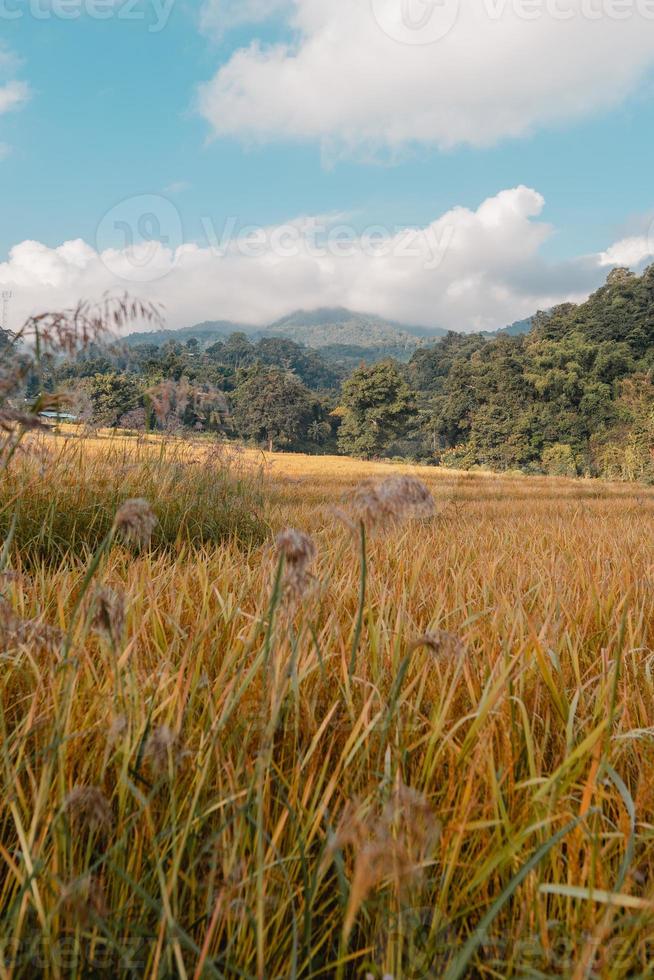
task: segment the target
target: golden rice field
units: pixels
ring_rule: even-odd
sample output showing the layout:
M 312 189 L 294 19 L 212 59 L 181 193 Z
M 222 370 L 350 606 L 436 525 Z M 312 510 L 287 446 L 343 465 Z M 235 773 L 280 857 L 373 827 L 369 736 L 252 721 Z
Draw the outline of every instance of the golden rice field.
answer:
M 651 977 L 654 970 L 654 492 L 634 486 L 450 472 L 334 459 L 214 451 L 208 446 L 103 438 L 86 441 L 62 436 L 33 442 L 0 479 L 1 603 L 0 976 L 5 977 L 371 978 Z M 411 472 L 429 487 L 437 504 L 432 515 L 376 522 L 362 535 L 353 506 L 359 484 Z M 111 529 L 115 513 L 127 497 L 147 496 L 159 521 L 150 547 L 127 542 Z M 288 526 L 311 536 L 308 541 L 274 537 Z

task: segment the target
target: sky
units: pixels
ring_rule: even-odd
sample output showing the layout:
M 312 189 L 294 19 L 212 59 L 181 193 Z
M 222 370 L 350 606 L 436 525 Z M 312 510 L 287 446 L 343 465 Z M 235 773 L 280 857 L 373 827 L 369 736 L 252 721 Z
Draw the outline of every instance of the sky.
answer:
M 123 291 L 162 304 L 171 328 L 217 319 L 262 325 L 301 307 L 344 306 L 412 324 L 461 330 L 494 329 L 565 300 L 580 301 L 603 282 L 612 266 L 626 264 L 638 271 L 654 260 L 654 0 L 171 0 L 0 0 L 0 291 L 12 291 L 9 326 L 18 327 L 24 316 Z

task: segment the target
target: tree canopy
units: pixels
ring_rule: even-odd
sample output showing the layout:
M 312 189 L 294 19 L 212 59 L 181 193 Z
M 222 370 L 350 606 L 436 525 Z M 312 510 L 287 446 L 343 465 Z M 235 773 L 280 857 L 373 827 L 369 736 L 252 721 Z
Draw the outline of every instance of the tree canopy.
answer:
M 363 365 L 344 383 L 342 396 L 343 418 L 339 434 L 339 446 L 344 452 L 369 458 L 381 454 L 391 441 L 401 435 L 406 428 L 414 406 L 412 393 L 398 366 L 390 360 L 368 367 Z

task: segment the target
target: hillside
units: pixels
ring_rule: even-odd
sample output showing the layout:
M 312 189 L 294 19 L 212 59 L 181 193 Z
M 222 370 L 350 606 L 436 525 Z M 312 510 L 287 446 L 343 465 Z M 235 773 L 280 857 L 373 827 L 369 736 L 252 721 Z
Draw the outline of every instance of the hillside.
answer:
M 150 333 L 133 333 L 125 339 L 130 346 L 142 344 L 184 343 L 195 337 L 203 348 L 233 333 L 244 333 L 252 339 L 282 337 L 314 349 L 333 348 L 336 360 L 361 359 L 373 353 L 376 357 L 395 356 L 401 359 L 408 359 L 413 351 L 428 341 L 437 339 L 445 335 L 446 331 L 439 328 L 430 329 L 402 324 L 370 314 L 362 314 L 343 308 L 323 308 L 309 311 L 299 310 L 262 328 L 228 321 L 209 321 L 176 330 L 162 330 Z
M 304 346 L 321 351 L 327 359 L 343 365 L 376 360 L 390 356 L 407 361 L 413 352 L 444 337 L 449 332 L 439 327 L 430 328 L 410 325 L 369 314 L 362 314 L 343 307 L 296 311 L 264 327 L 222 320 L 204 322 L 175 330 L 163 330 L 133 333 L 125 338 L 129 347 L 145 344 L 185 343 L 192 338 L 197 339 L 202 349 L 234 333 L 244 333 L 252 340 L 276 337 L 286 338 Z M 530 332 L 534 318 L 527 318 L 495 331 L 488 331 L 484 335 L 490 338 L 503 334 L 514 336 Z
M 437 328 L 429 331 L 388 320 L 375 315 L 357 313 L 344 308 L 323 308 L 311 311 L 300 310 L 275 322 L 265 329 L 264 333 L 276 336 L 283 336 L 311 347 L 350 346 L 365 349 L 414 350 L 428 337 L 435 339 L 444 336 L 447 331 Z
M 415 354 L 410 366 L 415 386 L 426 392 L 423 410 L 441 448 L 440 461 L 464 467 L 484 465 L 500 468 L 517 468 L 654 480 L 654 389 L 651 378 L 654 367 L 654 265 L 639 277 L 623 268 L 612 271 L 606 283 L 582 305 L 566 304 L 536 316 L 530 333 L 514 336 L 505 333 L 493 338 L 451 336 L 445 343 Z

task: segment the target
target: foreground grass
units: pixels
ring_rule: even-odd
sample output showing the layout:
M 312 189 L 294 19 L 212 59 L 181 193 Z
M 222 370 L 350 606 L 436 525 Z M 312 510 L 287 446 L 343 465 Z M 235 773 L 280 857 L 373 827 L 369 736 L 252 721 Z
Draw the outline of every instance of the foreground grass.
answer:
M 0 961 L 2 976 L 365 977 L 651 976 L 650 943 L 654 940 L 652 536 L 653 493 L 635 487 L 419 471 L 437 499 L 436 517 L 377 530 L 367 541 L 364 577 L 360 539 L 338 518 L 360 480 L 407 469 L 291 456 L 267 459 L 264 543 L 227 534 L 220 544 L 183 534 L 184 507 L 168 546 L 138 553 L 116 544 L 99 565 L 96 582 L 124 590 L 129 603 L 126 630 L 117 642 L 90 629 L 90 613 L 71 618 L 89 563 L 83 547 L 65 550 L 66 527 L 59 533 L 58 556 L 32 548 L 28 534 L 2 587 L 15 615 L 71 632 L 56 650 L 43 630 L 2 643 L 1 698 L 3 796 L 0 805 Z M 311 533 L 317 545 L 314 585 L 298 602 L 274 587 L 277 568 L 269 536 L 289 524 Z M 77 490 L 88 506 L 103 471 L 112 488 L 119 445 L 106 441 L 82 447 L 71 488 L 92 472 L 96 481 Z M 202 467 L 187 466 L 184 478 L 166 480 L 164 463 L 149 490 L 158 515 L 206 485 Z M 43 475 L 53 511 L 75 522 L 75 492 L 53 479 L 46 460 Z M 100 789 L 110 808 L 97 799 L 70 805 L 75 786 Z
M 155 548 L 173 549 L 183 541 L 193 547 L 217 544 L 233 538 L 242 546 L 263 543 L 268 533 L 261 482 L 263 471 L 261 464 L 209 443 L 196 444 L 170 440 L 114 438 L 107 434 L 90 439 L 70 435 L 33 439 L 20 464 L 0 474 L 0 541 L 7 535 L 15 518 L 14 541 L 22 557 L 57 565 L 73 557 L 82 558 L 94 552 L 108 533 L 117 508 L 127 498 L 143 497 L 153 502 L 158 521 L 153 540 Z

